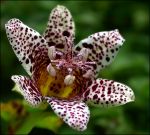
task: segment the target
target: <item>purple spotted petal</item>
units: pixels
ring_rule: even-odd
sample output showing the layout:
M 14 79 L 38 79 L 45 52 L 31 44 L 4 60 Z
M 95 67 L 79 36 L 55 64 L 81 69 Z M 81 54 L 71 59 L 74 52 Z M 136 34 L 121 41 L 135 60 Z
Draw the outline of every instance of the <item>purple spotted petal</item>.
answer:
M 92 66 L 97 74 L 102 68 L 103 68 L 111 63 L 117 54 L 119 49 L 122 45 L 124 41 L 124 40 L 118 31 L 119 30 L 113 30 L 115 31 L 101 32 L 96 33 L 81 41 L 75 46 L 75 52 L 77 53 L 83 48 L 88 48 L 89 50 L 89 55 L 87 61 L 91 61 L 96 62 L 96 64 Z
M 79 131 L 82 131 L 86 129 L 87 128 L 87 124 L 89 120 L 90 114 L 88 106 L 84 103 L 79 101 L 73 101 L 61 100 L 54 98 L 47 97 L 45 98 L 57 115 L 65 121 L 65 123 L 66 123 L 71 127 Z
M 134 94 L 132 90 L 127 86 L 123 84 L 116 82 L 115 82 L 111 80 L 101 79 L 96 79 L 98 80 L 94 80 L 83 94 L 83 98 L 85 102 L 94 104 L 95 105 L 105 107 L 117 106 L 125 104 L 129 102 L 134 101 Z
M 38 59 L 38 61 L 43 61 L 44 58 L 45 62 L 48 58 L 47 54 L 46 41 L 45 39 L 41 37 L 39 33 L 30 28 L 24 24 L 18 19 L 14 19 L 16 18 L 9 20 L 6 25 L 5 23 L 6 32 L 7 36 L 12 47 L 16 55 L 23 66 L 26 70 L 29 75 L 32 75 L 34 69 L 35 63 Z
M 44 36 L 47 41 L 49 46 L 55 46 L 57 51 L 64 52 L 64 51 L 66 44 L 66 38 L 64 37 L 67 37 L 67 41 L 68 40 L 72 43 L 70 44 L 71 46 L 74 39 L 74 30 L 75 28 L 73 20 L 71 14 L 67 8 L 63 6 L 59 6 L 59 4 L 57 7 L 53 9 L 50 15 L 46 30 L 44 33 Z
M 10 78 L 19 86 L 20 91 L 19 89 L 20 92 L 24 97 L 30 105 L 35 106 L 39 105 L 42 101 L 42 99 L 41 95 L 34 82 L 26 77 L 19 75 L 14 75 Z

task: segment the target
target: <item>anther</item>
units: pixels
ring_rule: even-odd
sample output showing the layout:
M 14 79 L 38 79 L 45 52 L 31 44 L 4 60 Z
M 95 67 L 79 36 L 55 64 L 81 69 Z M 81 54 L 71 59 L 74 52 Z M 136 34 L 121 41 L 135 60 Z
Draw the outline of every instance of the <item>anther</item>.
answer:
M 71 74 L 73 70 L 72 68 L 69 68 L 67 69 L 69 74 Z
M 55 77 L 56 75 L 56 71 L 52 65 L 50 63 L 47 67 L 47 70 L 51 76 Z
M 54 60 L 56 56 L 56 50 L 55 46 L 52 46 L 48 48 L 48 55 L 50 59 L 50 60 Z
M 91 78 L 95 75 L 94 74 L 92 70 L 88 70 L 84 75 L 83 73 L 83 77 L 86 78 Z
M 70 85 L 74 82 L 75 78 L 75 76 L 71 75 L 67 75 L 64 80 L 64 82 L 66 85 Z
M 89 49 L 85 48 L 82 48 L 79 53 L 78 56 L 82 58 L 81 59 L 82 61 L 86 61 L 88 57 L 89 53 Z

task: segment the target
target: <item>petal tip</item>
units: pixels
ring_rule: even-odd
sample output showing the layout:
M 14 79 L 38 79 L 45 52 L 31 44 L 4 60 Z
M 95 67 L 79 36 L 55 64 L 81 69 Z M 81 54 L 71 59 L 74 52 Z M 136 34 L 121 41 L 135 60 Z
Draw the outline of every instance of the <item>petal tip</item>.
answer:
M 78 131 L 85 131 L 87 128 L 86 124 L 85 126 L 81 128 L 79 124 L 79 127 L 73 128 L 76 129 Z
M 17 79 L 17 75 L 13 75 L 12 77 L 11 75 L 11 81 L 12 79 L 15 83 Z
M 14 19 L 10 19 L 5 25 L 6 33 L 8 38 L 12 37 L 10 38 L 16 38 L 19 33 L 18 32 L 19 27 L 23 24 L 22 23 L 19 19 L 13 18 Z
M 126 102 L 124 104 L 135 101 L 135 96 L 133 91 L 130 87 L 126 86 L 127 90 L 128 89 L 125 94 L 125 95 L 127 98 L 126 97 Z
M 5 25 L 5 27 L 11 26 L 10 27 L 16 24 L 17 23 L 21 23 L 21 21 L 20 20 L 16 18 L 13 18 L 9 20 Z
M 128 102 L 132 102 L 135 101 L 135 96 L 133 92 L 132 93 L 130 96 L 130 101 Z
M 125 41 L 125 40 L 120 33 L 118 29 L 114 29 L 116 30 L 113 30 L 115 35 L 116 35 L 118 42 L 119 45 L 122 45 Z
M 18 81 L 23 77 L 18 75 L 13 75 L 12 77 L 11 75 L 11 80 L 15 82 L 16 83 L 20 82 Z
M 57 5 L 56 8 L 59 9 L 65 8 L 65 6 L 61 5 Z

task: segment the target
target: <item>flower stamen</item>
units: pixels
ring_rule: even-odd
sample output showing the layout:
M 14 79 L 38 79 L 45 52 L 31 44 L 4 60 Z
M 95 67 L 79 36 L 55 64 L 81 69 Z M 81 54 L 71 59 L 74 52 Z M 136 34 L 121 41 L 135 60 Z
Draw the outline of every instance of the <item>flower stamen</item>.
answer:
M 54 77 L 56 76 L 56 72 L 55 68 L 51 65 L 51 63 L 47 66 L 47 70 L 50 75 Z
M 89 54 L 89 49 L 85 48 L 82 48 L 79 53 L 78 55 L 79 59 L 80 59 L 84 62 L 86 62 Z
M 92 70 L 88 70 L 84 75 L 83 73 L 83 77 L 86 78 L 93 78 L 94 76 L 94 72 Z
M 48 55 L 50 60 L 54 60 L 56 56 L 56 50 L 55 46 L 52 46 L 48 48 Z
M 64 82 L 66 85 L 70 85 L 73 84 L 74 80 L 75 80 L 75 76 L 71 75 L 67 75 L 64 80 Z

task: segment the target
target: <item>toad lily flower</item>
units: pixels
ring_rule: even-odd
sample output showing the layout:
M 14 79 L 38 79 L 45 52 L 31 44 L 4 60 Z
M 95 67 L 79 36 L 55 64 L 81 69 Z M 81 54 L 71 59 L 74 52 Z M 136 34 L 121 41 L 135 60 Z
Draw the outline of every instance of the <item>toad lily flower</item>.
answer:
M 9 20 L 5 26 L 8 39 L 14 51 L 20 62 L 30 76 L 30 78 L 19 75 L 13 75 L 12 80 L 20 87 L 20 92 L 29 103 L 33 106 L 37 106 L 43 101 L 47 101 L 56 114 L 66 122 L 70 126 L 75 129 L 79 131 L 83 131 L 87 128 L 87 124 L 90 116 L 90 112 L 87 104 L 93 104 L 99 107 L 108 107 L 121 105 L 125 104 L 134 100 L 134 94 L 132 90 L 127 86 L 123 84 L 109 80 L 105 79 L 97 78 L 99 71 L 111 63 L 117 54 L 119 49 L 123 45 L 124 40 L 117 30 L 101 32 L 96 33 L 79 42 L 75 47 L 73 43 L 74 39 L 74 32 L 75 28 L 73 20 L 69 10 L 62 6 L 58 6 L 53 9 L 50 15 L 47 27 L 43 35 L 41 35 L 37 32 L 24 24 L 18 19 L 13 19 Z

